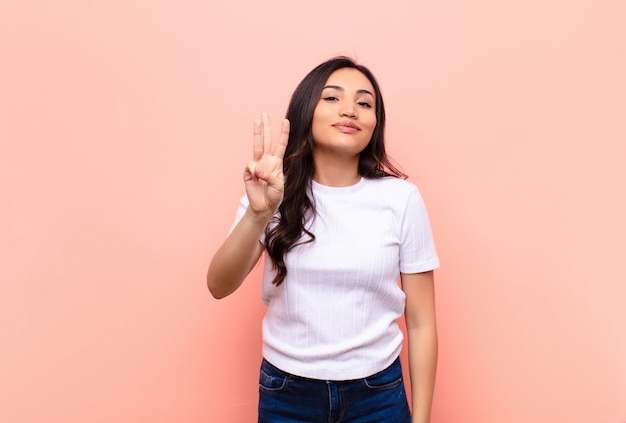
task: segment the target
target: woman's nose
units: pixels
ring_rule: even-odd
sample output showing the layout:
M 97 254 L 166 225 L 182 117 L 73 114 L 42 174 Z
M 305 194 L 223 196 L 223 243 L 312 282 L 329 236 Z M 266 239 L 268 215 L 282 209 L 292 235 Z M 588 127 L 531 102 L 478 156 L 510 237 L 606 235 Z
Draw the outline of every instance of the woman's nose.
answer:
M 356 110 L 353 105 L 349 104 L 345 104 L 341 106 L 340 111 L 340 115 L 343 116 L 351 118 L 355 118 L 357 117 Z

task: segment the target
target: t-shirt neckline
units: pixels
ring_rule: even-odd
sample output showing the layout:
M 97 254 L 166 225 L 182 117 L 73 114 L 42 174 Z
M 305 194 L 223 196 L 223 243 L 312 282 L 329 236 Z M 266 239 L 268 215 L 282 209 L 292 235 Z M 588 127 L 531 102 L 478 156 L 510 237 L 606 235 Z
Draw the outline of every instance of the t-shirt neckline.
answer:
M 365 178 L 361 177 L 355 184 L 349 186 L 341 187 L 336 187 L 324 185 L 317 182 L 311 179 L 311 184 L 313 192 L 317 193 L 332 194 L 339 194 L 343 195 L 358 191 L 362 187 L 364 183 Z

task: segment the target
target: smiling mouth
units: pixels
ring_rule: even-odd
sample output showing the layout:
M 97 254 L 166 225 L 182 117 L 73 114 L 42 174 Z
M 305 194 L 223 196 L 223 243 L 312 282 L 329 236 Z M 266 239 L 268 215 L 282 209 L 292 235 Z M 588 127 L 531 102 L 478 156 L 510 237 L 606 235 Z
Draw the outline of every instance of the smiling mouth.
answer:
M 331 125 L 340 131 L 346 133 L 355 133 L 360 131 L 361 129 L 357 126 L 354 124 L 350 122 L 341 122 L 333 125 Z

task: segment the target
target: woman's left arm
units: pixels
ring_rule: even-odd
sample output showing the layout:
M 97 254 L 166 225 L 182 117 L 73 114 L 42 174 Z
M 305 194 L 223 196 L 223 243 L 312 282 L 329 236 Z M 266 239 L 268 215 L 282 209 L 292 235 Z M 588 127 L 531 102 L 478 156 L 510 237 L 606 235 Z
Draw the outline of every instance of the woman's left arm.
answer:
M 436 373 L 438 349 L 435 304 L 434 281 L 433 270 L 423 273 L 407 274 L 401 273 L 401 283 L 406 296 L 406 306 L 405 315 L 408 339 L 409 366 L 412 396 L 413 423 L 429 423 Z

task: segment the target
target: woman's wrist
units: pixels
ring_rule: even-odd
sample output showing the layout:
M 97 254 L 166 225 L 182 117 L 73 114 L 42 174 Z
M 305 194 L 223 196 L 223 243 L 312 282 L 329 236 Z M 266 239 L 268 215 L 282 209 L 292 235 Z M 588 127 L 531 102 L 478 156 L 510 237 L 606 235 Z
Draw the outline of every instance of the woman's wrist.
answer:
M 245 213 L 251 221 L 255 224 L 261 225 L 264 227 L 270 220 L 275 213 L 271 211 L 254 211 L 249 205 Z

